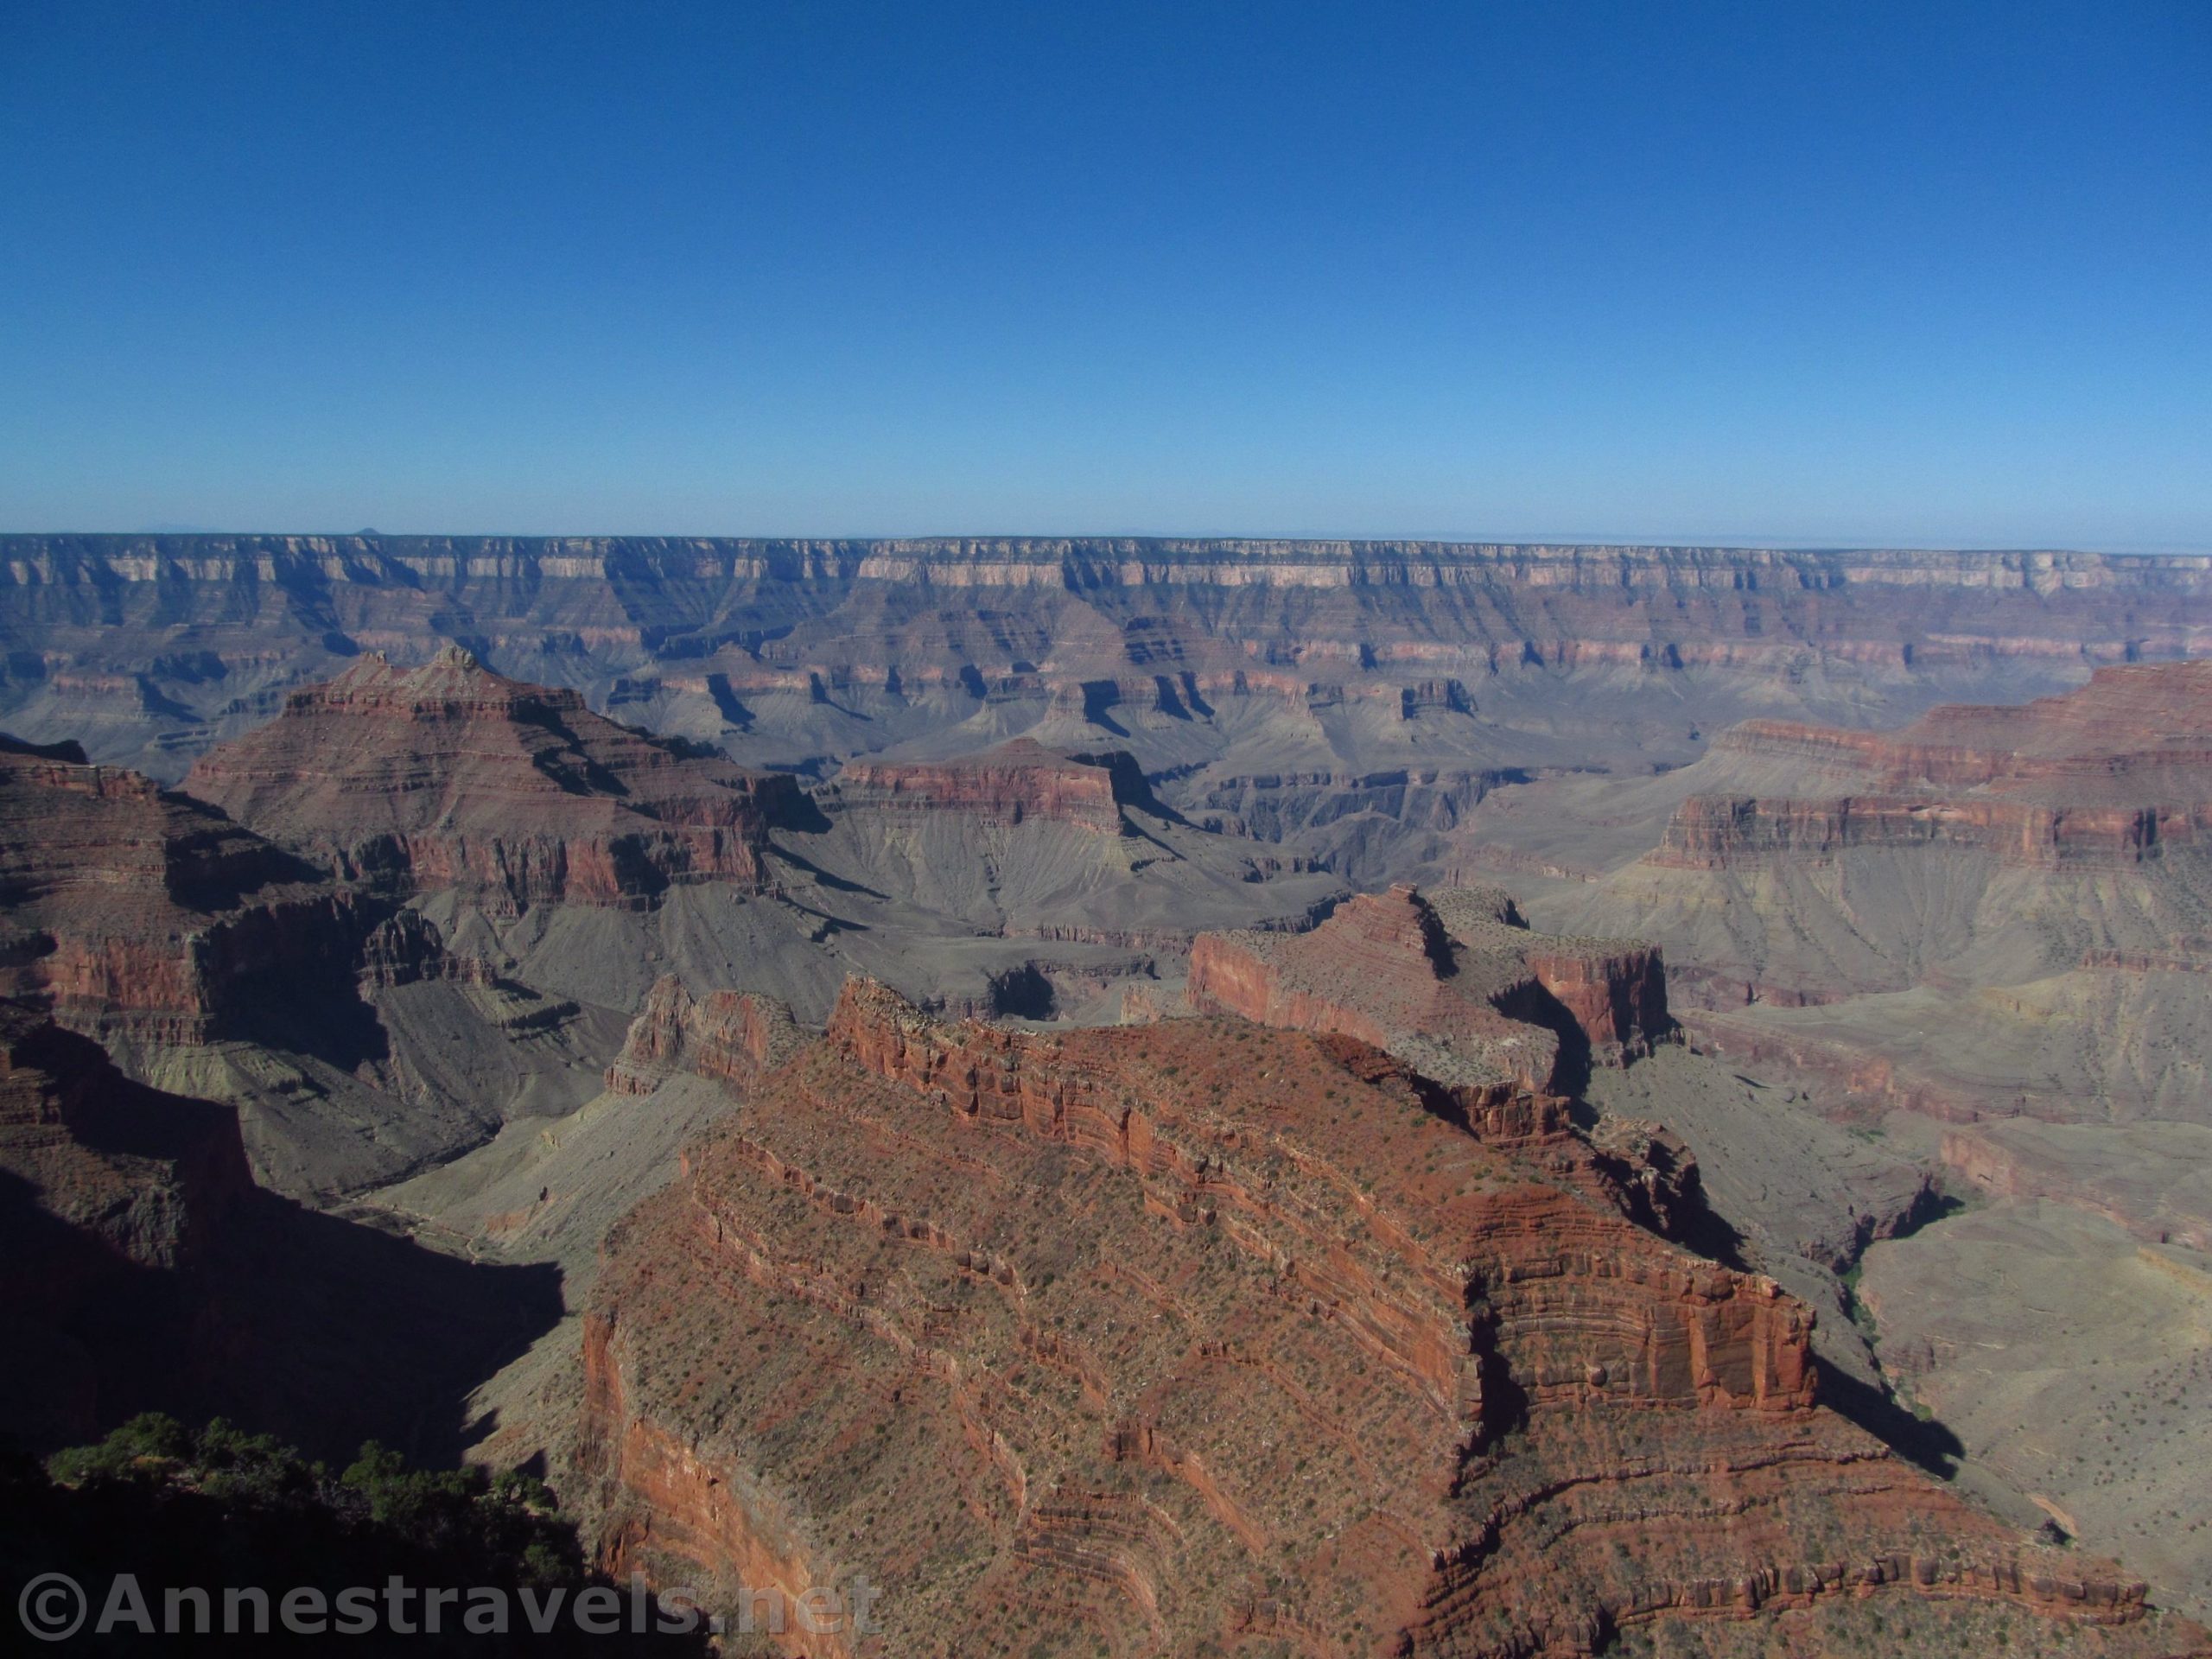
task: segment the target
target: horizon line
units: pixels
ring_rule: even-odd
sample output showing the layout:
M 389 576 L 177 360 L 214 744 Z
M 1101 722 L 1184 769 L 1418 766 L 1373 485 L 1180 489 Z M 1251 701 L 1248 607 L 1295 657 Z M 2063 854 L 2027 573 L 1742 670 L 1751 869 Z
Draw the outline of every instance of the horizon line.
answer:
M 1855 553 L 1980 553 L 2026 556 L 2090 556 L 2137 557 L 2212 556 L 2212 543 L 2161 543 L 2098 545 L 1980 542 L 1842 541 L 1789 537 L 1735 538 L 1529 533 L 1498 535 L 1389 533 L 1116 531 L 1058 531 L 802 532 L 623 531 L 437 531 L 222 529 L 198 526 L 124 530 L 0 530 L 0 540 L 79 537 L 113 540 L 163 540 L 313 538 L 362 541 L 460 541 L 492 539 L 544 542 L 632 540 L 758 543 L 1145 542 L 1149 543 L 1418 544 L 1450 548 L 1507 548 L 1632 549 L 1667 551 Z

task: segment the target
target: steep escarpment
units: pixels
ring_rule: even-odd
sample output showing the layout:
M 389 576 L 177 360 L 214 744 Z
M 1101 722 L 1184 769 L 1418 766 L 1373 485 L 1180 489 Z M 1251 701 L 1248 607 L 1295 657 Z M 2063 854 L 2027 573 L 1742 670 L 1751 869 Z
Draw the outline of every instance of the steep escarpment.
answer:
M 2212 663 L 2101 667 L 2082 690 L 2015 708 L 1945 705 L 1896 734 L 1840 731 L 1769 721 L 1746 721 L 1716 741 L 1713 764 L 1778 762 L 1827 787 L 1818 796 L 1693 795 L 1678 811 L 1653 861 L 1694 868 L 1719 868 L 1777 855 L 1833 854 L 1853 847 L 1919 846 L 1974 848 L 2007 863 L 2040 866 L 2142 861 L 2176 846 L 2194 847 L 2212 832 Z
M 505 1117 L 565 1109 L 588 1098 L 621 1032 L 624 1015 L 545 995 L 506 976 L 480 953 L 451 950 L 439 927 L 390 893 L 339 880 L 196 800 L 121 770 L 0 749 L 0 992 L 48 1010 L 60 1025 L 99 1038 L 130 1077 L 173 1093 L 220 1101 L 239 1110 L 248 1155 L 263 1183 L 289 1193 L 325 1192 L 392 1176 L 486 1139 Z
M 1347 880 L 1376 886 L 1417 870 L 1489 791 L 1586 767 L 1639 772 L 1694 760 L 1707 734 L 1750 715 L 1897 724 L 1970 682 L 1980 696 L 2030 696 L 2074 683 L 2091 664 L 2189 656 L 2212 625 L 2212 568 L 2205 561 L 2091 555 L 1118 538 L 957 538 L 874 542 L 696 540 L 687 537 L 0 537 L 0 723 L 32 739 L 83 738 L 93 755 L 175 779 L 196 756 L 280 715 L 288 696 L 378 650 L 409 662 L 456 644 L 517 679 L 574 689 L 600 712 L 721 747 L 740 762 L 831 775 L 841 764 L 886 753 L 943 758 L 1028 734 L 1064 754 L 1124 748 L 1182 813 L 1327 857 Z
M 649 906 L 673 883 L 717 880 L 759 888 L 770 820 L 798 800 L 796 785 L 594 715 L 574 691 L 522 684 L 492 673 L 457 648 L 423 668 L 404 671 L 372 656 L 330 683 L 289 696 L 276 721 L 202 757 L 187 778 L 187 790 L 354 880 L 385 882 L 405 893 L 463 888 L 519 910 L 537 903 Z
M 672 1074 L 689 1072 L 742 1089 L 789 1058 L 802 1039 L 788 1008 L 772 999 L 720 990 L 695 999 L 676 976 L 665 976 L 655 983 L 605 1079 L 609 1091 L 622 1095 L 649 1095 Z
M 632 647 L 697 659 L 724 642 L 751 648 L 763 662 L 805 662 L 774 651 L 774 625 L 735 612 L 734 597 L 804 596 L 817 607 L 863 592 L 880 601 L 910 594 L 909 613 L 957 595 L 979 634 L 998 634 L 1009 672 L 1023 661 L 1023 600 L 1072 594 L 1100 602 L 1139 594 L 1152 607 L 1131 619 L 1141 649 L 1123 660 L 1141 684 L 1192 671 L 1192 594 L 1255 601 L 1256 625 L 1347 593 L 1386 604 L 1401 596 L 1446 601 L 1464 634 L 1512 653 L 1639 662 L 1783 658 L 1797 642 L 1831 641 L 1838 654 L 1968 662 L 2008 655 L 2182 654 L 2212 578 L 2208 560 L 2086 554 L 1108 537 L 785 541 L 714 538 L 59 535 L 0 537 L 0 565 L 13 625 L 68 626 L 106 612 L 127 623 L 164 605 L 172 620 L 217 625 L 245 614 L 302 627 L 339 627 L 374 648 L 395 622 L 439 613 L 504 646 L 535 602 L 542 649 Z M 1448 650 L 1395 639 L 1367 642 L 1372 654 L 1422 666 L 1409 682 L 1433 700 L 1452 697 Z M 1264 662 L 1362 663 L 1359 640 L 1325 635 Z M 204 661 L 165 665 L 209 672 Z
M 820 798 L 824 809 L 960 813 L 986 823 L 1010 827 L 1040 818 L 1109 836 L 1125 833 L 1121 805 L 1144 785 L 1127 755 L 1095 761 L 1089 757 L 1063 756 L 1026 737 L 976 754 L 939 762 L 855 760 L 840 771 L 835 789 Z
M 1830 855 L 1854 848 L 1959 848 L 1989 854 L 2005 862 L 2035 866 L 2083 861 L 2139 861 L 2171 845 L 2196 843 L 2212 831 L 2212 801 L 2137 805 L 2057 805 L 1998 799 L 1947 800 L 1927 795 L 1856 795 L 1822 799 L 1699 796 L 1683 804 L 1651 861 L 1693 869 L 1724 869 L 1772 856 Z
M 18 1002 L 0 1001 L 0 1234 L 4 1234 L 8 1272 L 0 1277 L 0 1387 L 5 1390 L 10 1433 L 37 1443 L 83 1433 L 156 1391 L 152 1378 L 202 1386 L 222 1361 L 226 1339 L 207 1273 L 225 1226 L 252 1186 L 234 1113 L 207 1103 L 167 1096 L 123 1078 L 97 1046 Z
M 196 1042 L 235 1027 L 268 1001 L 349 984 L 358 944 L 383 912 L 308 866 L 204 805 L 131 773 L 13 745 L 0 747 L 0 995 L 33 999 L 73 1028 L 170 1042 Z
M 1494 889 L 1446 888 L 1428 895 L 1402 885 L 1348 900 L 1320 927 L 1302 934 L 1240 932 L 1203 935 L 1193 947 L 1187 996 L 1195 1008 L 1297 1029 L 1341 1032 L 1399 1054 L 1441 1081 L 1471 1086 L 1558 1091 L 1571 1088 L 1592 1058 L 1618 1058 L 1670 1033 L 1663 964 L 1656 948 L 1634 942 L 1545 936 L 1529 931 L 1508 895 Z
M 1710 1652 L 1788 1650 L 1875 1611 L 1951 1642 L 2003 1632 L 2014 1651 L 2146 1652 L 2170 1634 L 2111 1569 L 2037 1552 L 1963 1508 L 1812 1400 L 1807 1312 L 1770 1281 L 1700 1260 L 1653 1236 L 1572 1168 L 1596 1159 L 1569 1131 L 1501 1138 L 1434 1110 L 1406 1067 L 1359 1040 L 1201 1019 L 1128 1029 L 1027 1034 L 933 1020 L 878 987 L 849 986 L 823 1040 L 804 1047 L 687 1151 L 683 1174 L 613 1233 L 586 1328 L 585 1474 L 608 1562 L 845 1606 L 865 1580 L 877 1631 L 837 1624 L 802 1646 L 823 1654 L 940 1654 L 1086 1641 L 1109 1652 L 1192 1651 L 1262 1638 L 1298 1654 L 1589 1654 L 1622 1630 L 1690 1621 Z

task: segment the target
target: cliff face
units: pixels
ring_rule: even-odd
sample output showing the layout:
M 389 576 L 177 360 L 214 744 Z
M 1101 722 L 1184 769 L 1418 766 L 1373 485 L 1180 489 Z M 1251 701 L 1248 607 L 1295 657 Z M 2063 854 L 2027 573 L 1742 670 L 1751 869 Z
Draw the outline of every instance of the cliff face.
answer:
M 1558 1092 L 1573 1086 L 1574 1071 L 1592 1058 L 1618 1058 L 1670 1033 L 1663 965 L 1656 948 L 1630 941 L 1586 940 L 1533 933 L 1523 925 L 1510 899 L 1495 890 L 1447 888 L 1428 896 L 1404 885 L 1346 901 L 1323 925 L 1303 934 L 1241 932 L 1202 935 L 1193 944 L 1188 991 L 1193 1007 L 1294 1029 L 1342 1033 L 1400 1055 L 1436 1079 L 1476 1093 L 1500 1088 Z
M 492 595 L 581 583 L 712 594 L 734 583 L 820 587 L 868 582 L 957 590 L 1103 592 L 1135 587 L 1319 591 L 1351 588 L 1487 591 L 1503 584 L 1564 595 L 1697 595 L 1766 619 L 1802 596 L 1871 594 L 1891 597 L 1900 608 L 1962 595 L 2023 620 L 2067 604 L 2119 603 L 2152 594 L 2186 602 L 2212 588 L 2212 559 L 2080 553 L 1804 550 L 1379 541 L 1136 538 L 963 537 L 865 541 L 638 537 L 207 536 L 16 535 L 0 537 L 0 577 L 63 615 L 92 587 L 221 584 L 284 600 L 308 583 L 330 591 L 395 587 L 435 594 L 466 586 Z M 1992 642 L 2031 645 L 2038 631 L 2024 626 Z
M 669 538 L 0 537 L 0 713 L 11 728 L 40 738 L 82 736 L 95 753 L 172 778 L 194 755 L 274 714 L 301 683 L 329 677 L 362 651 L 419 656 L 429 641 L 454 641 L 515 676 L 583 690 L 597 707 L 633 706 L 657 725 L 719 741 L 751 738 L 764 758 L 842 760 L 966 721 L 980 706 L 1141 739 L 1146 732 L 1217 728 L 1218 747 L 1247 747 L 1253 728 L 1340 728 L 1335 746 L 1249 742 L 1249 752 L 1210 757 L 1227 763 L 1176 804 L 1304 822 L 1310 815 L 1254 780 L 1325 772 L 1348 790 L 1352 779 L 1416 772 L 1450 781 L 1430 803 L 1440 813 L 1500 772 L 1554 764 L 1538 732 L 1525 747 L 1439 742 L 1480 714 L 1508 716 L 1518 696 L 1664 676 L 1684 691 L 1755 680 L 1762 693 L 1688 715 L 1718 725 L 1830 677 L 1863 708 L 1865 687 L 1914 687 L 1961 666 L 2016 668 L 2028 690 L 2088 664 L 2187 656 L 2198 649 L 2212 615 L 2212 561 L 2056 554 L 1083 538 L 741 542 Z
M 0 747 L 0 995 L 35 999 L 73 1027 L 173 1043 L 203 1041 L 270 993 L 347 983 L 357 944 L 375 918 L 353 894 L 216 812 L 130 772 Z
M 802 1039 L 789 1009 L 771 998 L 721 991 L 695 1000 L 678 978 L 666 975 L 656 982 L 628 1032 L 622 1050 L 606 1073 L 607 1086 L 614 1094 L 648 1095 L 676 1071 L 687 1071 L 743 1090 L 790 1057 Z
M 2114 807 L 2041 805 L 2022 802 L 1916 796 L 1856 796 L 1820 800 L 1700 797 L 1689 800 L 1677 811 L 1650 862 L 1687 868 L 1723 869 L 1790 855 L 1823 856 L 1858 848 L 1955 848 L 1987 853 L 2009 864 L 2038 868 L 2077 863 L 2137 863 L 2174 845 L 2198 845 L 2212 838 L 2212 801 Z
M 976 1629 L 1013 1650 L 1079 1632 L 1110 1652 L 1190 1651 L 1263 1637 L 1300 1654 L 1587 1654 L 1624 1624 L 1711 1618 L 1710 1651 L 1766 1608 L 1904 1599 L 1939 1623 L 2018 1605 L 2064 1616 L 2091 1651 L 2126 1641 L 2141 1617 L 2140 1586 L 2030 1554 L 1812 1402 L 1808 1313 L 1770 1282 L 1691 1257 L 1640 1227 L 1577 1170 L 1598 1156 L 1568 1130 L 1503 1143 L 1433 1110 L 1407 1069 L 1361 1042 L 1209 1020 L 1039 1036 L 930 1020 L 878 986 L 849 984 L 824 1039 L 802 1050 L 687 1154 L 678 1182 L 638 1209 L 613 1235 L 587 1326 L 584 1454 L 609 1561 L 798 1595 L 875 1586 L 876 1634 L 837 1624 L 793 1651 L 897 1656 L 969 1652 Z M 2015 1649 L 2056 1648 L 2060 1633 L 2016 1623 Z M 1787 1627 L 1759 1620 L 1742 1630 L 1745 1652 Z
M 279 840 L 328 861 L 346 879 L 391 882 L 404 891 L 469 890 L 517 911 L 541 902 L 645 906 L 677 881 L 721 880 L 759 888 L 770 818 L 798 800 L 797 785 L 616 724 L 588 711 L 577 693 L 506 681 L 457 649 L 413 671 L 371 657 L 329 683 L 291 696 L 276 721 L 204 756 L 188 775 L 186 789 Z
M 124 1079 L 97 1046 L 17 1002 L 0 1002 L 0 1236 L 4 1236 L 8 1271 L 0 1276 L 0 1374 L 12 1433 L 37 1444 L 86 1433 L 152 1390 L 190 1387 L 218 1361 L 225 1335 L 203 1281 L 228 1217 L 252 1188 L 235 1114 L 217 1105 L 161 1094 Z
M 1699 794 L 1682 803 L 1653 861 L 1713 870 L 1774 856 L 1822 855 L 1856 847 L 1965 847 L 1989 853 L 2007 864 L 2133 863 L 2212 837 L 2212 663 L 2101 667 L 2081 690 L 2014 707 L 1945 705 L 1895 734 L 1845 731 L 1771 721 L 1747 721 L 1715 741 L 1715 759 L 1782 763 L 1827 789 L 1777 798 Z
M 1008 827 L 1042 818 L 1111 836 L 1125 833 L 1120 803 L 1130 786 L 1127 766 L 1118 781 L 1114 766 L 1058 754 L 1028 739 L 1019 739 L 978 754 L 937 763 L 852 761 L 840 772 L 835 790 L 822 798 L 827 810 L 953 811 Z

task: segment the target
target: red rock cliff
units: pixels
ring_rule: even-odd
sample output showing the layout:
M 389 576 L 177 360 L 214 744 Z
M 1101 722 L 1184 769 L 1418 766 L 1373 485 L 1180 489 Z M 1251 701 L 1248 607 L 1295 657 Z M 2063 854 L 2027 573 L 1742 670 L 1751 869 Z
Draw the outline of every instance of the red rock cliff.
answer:
M 896 762 L 859 759 L 847 763 L 823 802 L 830 810 L 958 811 L 987 823 L 1010 826 L 1037 820 L 1062 823 L 1105 836 L 1124 834 L 1116 766 L 1088 757 L 1065 757 L 1023 737 L 978 754 L 938 762 Z
M 695 1000 L 676 976 L 664 976 L 651 988 L 643 1008 L 631 1025 L 623 1048 L 607 1072 L 607 1088 L 618 1094 L 646 1095 L 677 1071 L 689 1071 L 742 1089 L 789 1058 L 802 1039 L 788 1007 L 771 998 L 722 991 Z
M 128 772 L 0 748 L 0 995 L 31 998 L 78 1030 L 120 1031 L 168 1043 L 201 1041 L 270 990 L 347 982 L 360 937 L 374 922 L 373 910 L 321 874 L 209 809 Z
M 1089 1641 L 1111 1653 L 1186 1652 L 1262 1637 L 1307 1655 L 1523 1656 L 1588 1652 L 1624 1624 L 1697 1619 L 1712 1652 L 1762 1651 L 1726 1632 L 1773 1609 L 1904 1597 L 1940 1625 L 1957 1605 L 2030 1605 L 2080 1626 L 2066 1638 L 2093 1652 L 2141 1616 L 2140 1588 L 2023 1548 L 1811 1402 L 1808 1313 L 1770 1282 L 1691 1257 L 1636 1225 L 1599 1190 L 1554 1174 L 1565 1147 L 1497 1147 L 1429 1109 L 1408 1072 L 1363 1043 L 1209 1019 L 1044 1035 L 931 1020 L 878 986 L 851 984 L 824 1038 L 756 1084 L 747 1103 L 688 1151 L 680 1180 L 633 1212 L 610 1238 L 588 1327 L 584 1473 L 608 1560 L 790 1595 L 871 1580 L 883 1627 L 794 1649 L 824 1654 L 941 1655 Z M 2058 1651 L 2063 1637 L 2029 1619 L 2014 1650 Z
M 1555 1090 L 1562 1085 L 1561 1039 L 1583 1053 L 1608 1058 L 1640 1049 L 1670 1032 L 1663 965 L 1657 948 L 1635 942 L 1577 939 L 1531 932 L 1504 895 L 1484 889 L 1446 889 L 1428 896 L 1402 885 L 1346 902 L 1323 925 L 1303 935 L 1238 932 L 1200 935 L 1193 944 L 1188 990 L 1193 1007 L 1294 1029 L 1341 1032 L 1398 1053 L 1441 1083 L 1476 1087 L 1508 1082 L 1523 1090 Z
M 1699 795 L 1682 803 L 1650 862 L 1716 869 L 1772 855 L 1827 855 L 1858 846 L 1970 847 L 2019 866 L 2139 861 L 2175 845 L 2202 845 L 2212 831 L 2212 663 L 2190 662 L 2100 668 L 2082 689 L 2018 707 L 1943 706 L 1897 733 L 1847 731 L 1763 720 L 1744 722 L 1715 741 L 1715 753 L 1788 763 L 1803 779 L 1785 796 Z
M 189 772 L 184 787 L 272 837 L 327 861 L 347 878 L 387 880 L 409 892 L 462 887 L 518 910 L 540 902 L 649 906 L 672 883 L 714 880 L 761 887 L 770 821 L 796 804 L 798 788 L 790 778 L 750 772 L 715 754 L 620 726 L 590 712 L 574 691 L 521 684 L 489 672 L 466 652 L 452 649 L 425 667 L 405 671 L 371 656 L 330 683 L 291 695 L 277 720 L 206 754 Z

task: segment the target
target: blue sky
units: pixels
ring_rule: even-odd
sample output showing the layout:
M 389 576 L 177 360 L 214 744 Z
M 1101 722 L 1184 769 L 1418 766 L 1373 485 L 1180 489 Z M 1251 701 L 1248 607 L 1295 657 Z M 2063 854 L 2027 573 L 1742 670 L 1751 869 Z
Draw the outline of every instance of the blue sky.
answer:
M 0 529 L 237 529 L 804 534 L 1093 531 L 1552 537 L 2212 549 L 2212 7 L 2201 3 L 1341 4 L 580 4 L 0 2 Z

